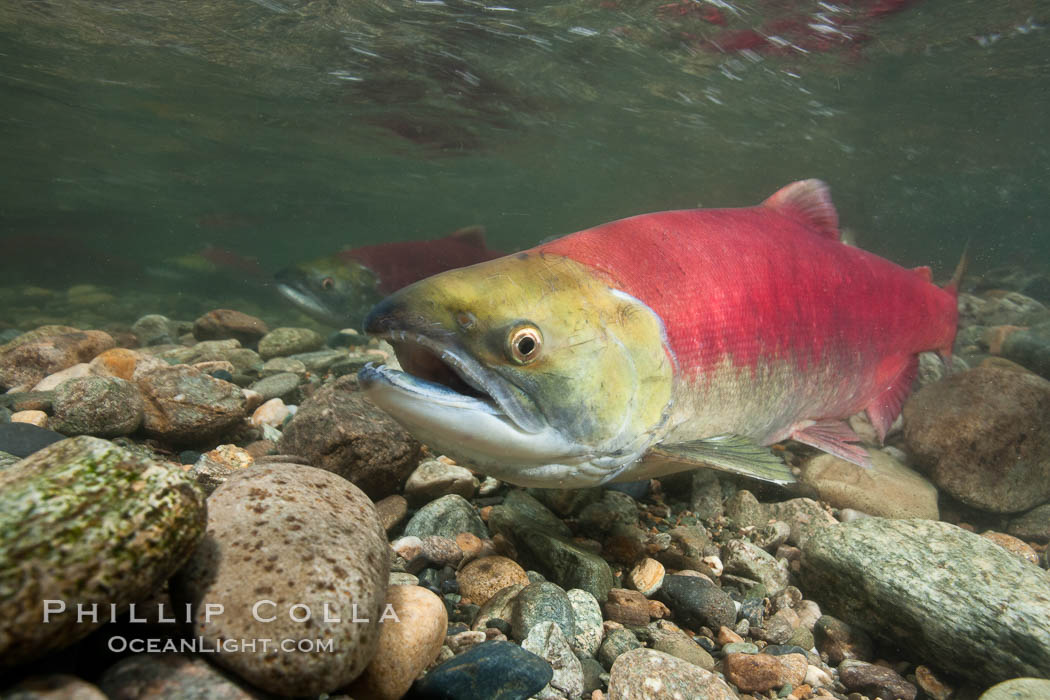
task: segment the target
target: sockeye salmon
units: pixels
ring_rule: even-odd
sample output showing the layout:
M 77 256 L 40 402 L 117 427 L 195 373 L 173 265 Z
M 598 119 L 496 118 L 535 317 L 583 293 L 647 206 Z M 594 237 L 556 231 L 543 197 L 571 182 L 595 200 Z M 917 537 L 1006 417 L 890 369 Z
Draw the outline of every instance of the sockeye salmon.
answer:
M 963 265 L 943 290 L 932 283 L 930 268 L 908 269 L 839 241 L 838 218 L 825 184 L 815 179 L 789 184 L 760 205 L 748 208 L 669 211 L 632 217 L 584 230 L 522 252 L 422 280 L 387 297 L 367 315 L 365 331 L 392 342 L 403 371 L 369 365 L 359 373 L 361 384 L 373 401 L 433 448 L 496 477 L 524 486 L 575 487 L 646 478 L 694 467 L 713 467 L 780 483 L 794 481 L 793 473 L 766 446 L 790 438 L 867 467 L 870 458 L 844 419 L 865 410 L 881 440 L 897 416 L 917 374 L 918 353 L 933 350 L 949 357 L 956 330 L 956 292 Z

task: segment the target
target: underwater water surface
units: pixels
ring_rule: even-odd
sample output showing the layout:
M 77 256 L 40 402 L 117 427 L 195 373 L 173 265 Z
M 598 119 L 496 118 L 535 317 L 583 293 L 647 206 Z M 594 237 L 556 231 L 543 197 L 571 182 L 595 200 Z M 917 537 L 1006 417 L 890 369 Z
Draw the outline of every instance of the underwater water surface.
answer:
M 52 289 L 89 279 L 140 291 L 166 285 L 194 287 L 192 279 L 169 274 L 174 262 L 210 249 L 257 261 L 260 280 L 284 265 L 351 246 L 433 238 L 468 225 L 484 225 L 490 246 L 508 251 L 615 218 L 661 209 L 755 204 L 791 180 L 817 177 L 829 182 L 842 221 L 864 247 L 906 265 L 930 264 L 945 279 L 967 239 L 972 241 L 976 269 L 1013 262 L 1043 267 L 1050 242 L 1050 149 L 1042 129 L 1050 102 L 1050 5 L 1029 0 L 990 3 L 973 0 L 605 0 L 521 2 L 494 0 L 134 2 L 24 0 L 0 6 L 0 146 L 4 174 L 0 199 L 0 275 Z M 232 278 L 252 276 L 233 263 L 222 273 Z

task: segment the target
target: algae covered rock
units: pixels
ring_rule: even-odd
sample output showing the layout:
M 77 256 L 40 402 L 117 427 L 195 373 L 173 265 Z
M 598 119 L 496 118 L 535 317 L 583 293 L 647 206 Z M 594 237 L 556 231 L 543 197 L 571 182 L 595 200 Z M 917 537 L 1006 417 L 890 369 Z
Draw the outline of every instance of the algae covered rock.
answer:
M 1020 676 L 1045 676 L 1050 674 L 1050 577 L 1040 568 L 1022 561 L 992 541 L 948 523 L 917 519 L 866 518 L 823 529 L 805 543 L 801 569 L 807 593 L 831 614 L 876 636 L 911 650 L 943 669 L 982 683 Z
M 57 442 L 0 472 L 0 667 L 23 663 L 87 635 L 107 619 L 110 603 L 121 607 L 146 597 L 176 571 L 202 536 L 206 520 L 203 494 L 181 470 L 146 459 L 104 440 L 83 436 Z M 99 605 L 98 624 L 77 621 L 77 606 L 89 610 L 91 605 Z M 50 613 L 44 625 L 45 604 Z
M 98 437 L 113 437 L 131 434 L 138 428 L 143 419 L 143 401 L 134 384 L 119 378 L 90 376 L 65 380 L 55 389 L 51 427 L 62 433 L 69 435 L 89 434 Z
M 144 417 L 142 427 L 151 437 L 179 444 L 205 441 L 236 425 L 245 415 L 245 398 L 239 387 L 231 383 L 216 379 L 186 365 L 176 365 L 156 368 L 142 373 L 136 373 L 135 380 L 144 400 Z

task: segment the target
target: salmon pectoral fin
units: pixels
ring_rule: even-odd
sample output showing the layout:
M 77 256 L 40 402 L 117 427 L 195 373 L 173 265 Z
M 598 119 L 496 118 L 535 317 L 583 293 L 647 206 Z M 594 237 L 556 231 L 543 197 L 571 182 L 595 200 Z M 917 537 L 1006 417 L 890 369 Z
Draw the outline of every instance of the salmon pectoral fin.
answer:
M 879 368 L 876 376 L 880 377 L 885 388 L 865 409 L 869 419 L 877 433 L 880 443 L 884 442 L 886 434 L 901 411 L 904 401 L 910 393 L 918 373 L 919 360 L 917 355 L 900 358 L 889 358 Z
M 833 420 L 822 420 L 794 431 L 789 435 L 792 439 L 828 453 L 864 468 L 871 468 L 872 464 L 868 452 L 862 447 L 851 443 L 859 442 L 861 438 L 843 421 Z
M 747 437 L 731 434 L 679 443 L 661 444 L 651 449 L 643 459 L 643 463 L 650 460 L 680 464 L 685 468 L 702 467 L 715 469 L 784 485 L 795 483 L 797 479 L 789 466 L 768 448 L 759 445 Z

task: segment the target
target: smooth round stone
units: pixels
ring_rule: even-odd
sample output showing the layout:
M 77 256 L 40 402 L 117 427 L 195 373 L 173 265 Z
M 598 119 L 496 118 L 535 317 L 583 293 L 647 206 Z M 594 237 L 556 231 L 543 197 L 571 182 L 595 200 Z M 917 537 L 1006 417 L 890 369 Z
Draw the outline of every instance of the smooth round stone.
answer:
M 649 649 L 639 648 L 624 653 L 617 658 L 610 671 L 608 694 L 609 700 L 660 700 L 664 698 L 702 698 L 706 700 L 737 700 L 737 694 L 714 673 L 665 653 Z
M 329 471 L 288 463 L 260 465 L 235 473 L 208 498 L 208 531 L 204 541 L 173 582 L 172 591 L 178 601 L 193 604 L 193 633 L 216 647 L 220 639 L 291 639 L 307 645 L 305 650 L 267 649 L 219 650 L 212 659 L 256 686 L 278 694 L 303 695 L 331 692 L 357 678 L 371 660 L 377 647 L 389 569 L 389 546 L 371 501 L 357 487 Z M 333 649 L 322 653 L 308 650 L 311 641 L 329 639 Z M 224 613 L 207 620 L 208 611 L 221 605 Z M 384 624 L 397 623 L 384 616 Z
M 259 369 L 260 376 L 264 378 L 284 373 L 292 373 L 299 377 L 301 382 L 306 377 L 307 371 L 305 364 L 300 361 L 291 358 L 283 357 L 275 357 L 265 362 Z
M 371 662 L 348 690 L 348 695 L 376 700 L 396 700 L 402 697 L 422 671 L 436 658 L 444 640 L 448 624 L 448 618 L 444 602 L 436 595 L 423 587 L 396 585 L 387 589 L 386 601 L 397 615 L 397 621 L 389 621 L 381 625 L 377 650 Z
M 380 500 L 376 502 L 377 513 L 384 528 L 388 534 L 401 523 L 407 513 L 407 502 L 402 495 L 394 494 Z
M 52 391 L 62 383 L 69 379 L 86 377 L 91 374 L 91 365 L 88 363 L 79 363 L 77 364 L 49 375 L 32 387 L 31 391 L 37 392 Z
M 738 654 L 757 654 L 759 651 L 757 645 L 749 642 L 731 642 L 722 646 L 721 650 L 723 655 Z
M 9 423 L 0 423 L 0 450 L 18 457 L 25 457 L 54 443 L 65 439 L 64 435 L 48 429 L 39 427 L 28 423 L 11 422 Z
M 263 359 L 269 359 L 274 357 L 285 356 L 314 351 L 320 349 L 324 343 L 324 338 L 315 331 L 305 328 L 295 328 L 283 327 L 272 330 L 260 339 L 258 343 L 258 352 Z
M 125 658 L 106 670 L 98 683 L 109 700 L 139 700 L 143 698 L 205 698 L 217 700 L 260 700 L 267 696 L 252 688 L 201 658 L 172 653 L 144 653 Z
M 678 622 L 693 629 L 704 626 L 715 629 L 725 626 L 732 626 L 736 618 L 736 607 L 729 595 L 706 579 L 694 576 L 671 575 L 665 577 L 663 584 L 657 593 L 657 598 L 667 605 Z
M 736 539 L 728 542 L 722 549 L 722 560 L 725 571 L 757 582 L 765 587 L 768 595 L 773 596 L 789 586 L 790 578 L 786 562 L 777 559 L 761 548 L 748 540 Z
M 846 659 L 854 659 L 867 661 L 874 658 L 874 652 L 873 643 L 869 635 L 863 630 L 848 624 L 830 615 L 824 615 L 817 620 L 813 630 L 816 647 L 821 653 L 826 654 L 830 664 L 836 666 Z
M 848 690 L 861 692 L 872 697 L 890 697 L 901 700 L 914 700 L 918 692 L 917 687 L 908 682 L 892 669 L 886 667 L 857 660 L 845 660 L 838 667 L 840 681 Z
M 572 533 L 566 524 L 537 499 L 524 490 L 512 490 L 506 496 L 503 503 L 492 508 L 488 520 L 490 529 L 494 534 L 499 533 L 512 538 L 515 532 L 526 526 L 537 528 L 547 533 L 564 537 L 571 537 Z
M 566 593 L 573 611 L 576 633 L 574 637 L 569 640 L 572 647 L 579 655 L 591 657 L 595 656 L 601 644 L 604 635 L 603 618 L 599 603 L 592 594 L 581 589 L 570 589 Z
M 179 335 L 179 331 L 177 323 L 160 314 L 149 314 L 138 319 L 131 327 L 131 332 L 136 335 L 141 346 L 148 346 L 170 344 L 175 342 Z
M 614 582 L 612 571 L 608 563 L 597 554 L 565 538 L 556 536 L 538 527 L 529 526 L 521 528 L 513 534 L 512 539 L 521 557 L 522 561 L 565 589 L 578 588 L 588 591 L 600 602 L 605 600 Z
M 611 669 L 617 659 L 624 654 L 632 650 L 642 648 L 642 644 L 630 630 L 618 628 L 607 631 L 596 656 L 597 660 L 607 669 Z
M 561 629 L 563 636 L 567 639 L 574 639 L 576 632 L 573 611 L 566 592 L 557 585 L 550 582 L 536 582 L 525 586 L 516 597 L 512 620 L 511 619 L 513 639 L 520 640 L 525 638 L 534 625 L 548 621 L 556 623 Z
M 875 516 L 895 518 L 913 518 L 939 519 L 937 488 L 926 479 L 881 450 L 869 449 L 873 467 L 867 469 L 828 454 L 820 454 L 805 463 L 802 470 L 802 482 L 815 488 L 821 500 L 837 508 L 851 508 Z
M 488 700 L 526 700 L 542 690 L 553 679 L 553 670 L 546 660 L 512 643 L 503 641 L 492 641 L 479 644 L 430 670 L 416 686 L 414 692 L 416 697 L 437 698 L 484 698 Z
M 48 428 L 48 415 L 44 411 L 38 410 L 23 410 L 15 412 L 10 415 L 10 422 L 27 424 L 42 428 Z
M 454 464 L 449 464 L 440 460 L 425 460 L 419 464 L 406 481 L 403 494 L 410 504 L 419 505 L 449 494 L 456 494 L 468 499 L 474 495 L 478 481 L 468 469 Z
M 193 326 L 193 335 L 198 340 L 215 340 L 233 338 L 245 345 L 253 345 L 268 332 L 267 325 L 260 319 L 238 311 L 229 309 L 215 309 L 196 319 Z
M 98 354 L 115 346 L 115 342 L 110 335 L 102 331 L 90 330 L 39 336 L 23 343 L 24 336 L 0 348 L 0 391 L 20 387 L 24 390 L 35 385 L 47 376 L 76 364 L 90 361 Z
M 715 661 L 708 651 L 702 647 L 688 635 L 672 623 L 662 621 L 649 626 L 650 644 L 652 648 L 701 667 L 709 671 L 715 669 Z
M 88 376 L 66 380 L 55 389 L 52 401 L 52 414 L 51 427 L 57 431 L 70 435 L 86 434 L 101 437 L 114 437 L 128 435 L 137 430 L 143 420 L 144 402 L 134 383 L 118 378 Z
M 16 684 L 0 692 L 0 696 L 5 700 L 107 700 L 107 696 L 98 687 L 79 678 L 68 674 L 53 674 L 41 676 L 34 676 L 24 679 Z
M 423 537 L 431 535 L 437 535 L 454 539 L 461 532 L 469 532 L 481 538 L 488 538 L 488 530 L 474 506 L 461 496 L 450 494 L 429 503 L 414 514 L 405 527 L 404 535 Z
M 0 665 L 17 665 L 84 637 L 106 621 L 102 614 L 97 623 L 77 620 L 77 606 L 121 607 L 142 600 L 160 586 L 180 567 L 204 533 L 205 505 L 202 493 L 182 470 L 149 460 L 104 440 L 83 436 L 57 442 L 0 472 L 0 563 L 0 636 Z M 53 611 L 47 624 L 42 624 L 45 610 Z
M 297 403 L 300 380 L 298 375 L 288 372 L 281 372 L 264 378 L 252 384 L 249 388 L 258 393 L 266 400 L 277 398 L 293 403 Z
M 665 568 L 659 561 L 647 557 L 632 568 L 628 575 L 628 582 L 631 587 L 646 596 L 652 596 L 662 584 L 665 576 Z
M 529 579 L 524 569 L 511 559 L 496 555 L 473 560 L 457 571 L 456 578 L 461 596 L 482 606 L 498 592 L 511 585 L 519 584 L 523 586 L 529 585 Z
M 1017 538 L 1007 534 L 991 531 L 985 531 L 981 536 L 997 544 L 1013 554 L 1023 561 L 1036 565 L 1038 565 L 1039 559 L 1038 554 L 1031 546 Z
M 175 365 L 150 370 L 135 376 L 135 381 L 144 401 L 143 430 L 150 436 L 177 444 L 197 444 L 215 436 L 237 424 L 244 416 L 245 399 L 240 389 L 233 384 L 213 378 L 187 365 Z
M 584 678 L 582 666 L 563 635 L 559 626 L 554 621 L 545 621 L 532 626 L 522 644 L 522 648 L 543 658 L 550 664 L 553 670 L 553 677 L 546 687 L 534 696 L 539 700 L 556 700 L 560 698 L 575 698 L 583 694 Z
M 979 700 L 1044 700 L 1050 697 L 1050 680 L 1038 678 L 1015 678 L 998 684 L 988 689 L 980 696 Z
M 291 412 L 288 407 L 281 398 L 270 398 L 272 399 L 266 400 L 253 411 L 250 421 L 253 425 L 257 426 L 268 425 L 274 428 L 280 428 L 291 414 Z M 260 400 L 266 398 L 260 395 Z
M 808 664 L 805 655 L 793 654 L 778 656 L 763 654 L 753 654 L 731 653 L 725 656 L 723 664 L 724 673 L 727 680 L 742 691 L 762 693 L 788 685 L 796 686 L 802 684 L 805 680 Z

